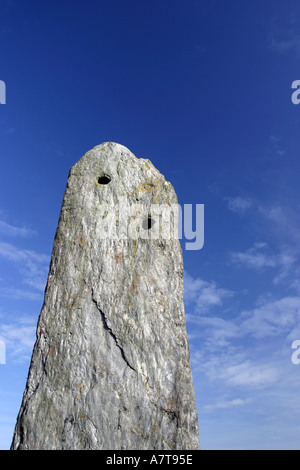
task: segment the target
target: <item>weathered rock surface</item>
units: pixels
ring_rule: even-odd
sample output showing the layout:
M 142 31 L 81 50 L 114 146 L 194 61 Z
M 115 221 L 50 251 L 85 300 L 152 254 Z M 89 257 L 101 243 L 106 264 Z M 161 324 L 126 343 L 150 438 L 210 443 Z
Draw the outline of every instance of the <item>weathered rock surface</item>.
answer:
M 116 215 L 114 226 L 119 227 L 123 211 L 118 209 L 120 198 L 125 198 L 131 204 L 145 204 L 146 212 L 137 212 L 129 217 L 144 234 L 152 232 L 151 224 L 145 223 L 145 216 L 150 204 L 177 204 L 176 194 L 173 188 L 148 160 L 138 159 L 125 147 L 109 141 L 94 148 L 81 158 L 70 171 L 54 243 L 44 302 L 38 322 L 36 339 L 26 386 L 13 437 L 11 449 L 104 449 L 108 450 L 159 449 L 199 449 L 197 413 L 190 365 L 183 299 L 183 264 L 179 239 L 153 239 L 116 236 L 105 238 L 105 225 L 111 214 Z

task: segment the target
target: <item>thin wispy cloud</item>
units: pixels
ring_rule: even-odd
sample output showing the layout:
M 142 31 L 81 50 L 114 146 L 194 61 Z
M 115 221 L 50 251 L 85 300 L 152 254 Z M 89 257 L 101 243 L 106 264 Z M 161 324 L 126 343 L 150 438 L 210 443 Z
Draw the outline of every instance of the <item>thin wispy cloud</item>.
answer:
M 280 157 L 286 154 L 286 150 L 283 149 L 280 144 L 280 140 L 278 137 L 274 136 L 270 136 L 271 147 L 272 149 L 272 153 L 276 156 Z
M 300 24 L 298 16 L 295 12 L 289 12 L 287 9 L 287 16 L 284 18 L 273 18 L 272 21 L 271 28 L 267 37 L 267 44 L 270 49 L 281 54 L 291 52 L 298 54 L 300 54 L 300 39 L 299 28 Z
M 205 405 L 203 408 L 205 412 L 214 411 L 218 409 L 225 409 L 233 407 L 238 407 L 246 405 L 254 401 L 250 398 L 245 399 L 239 398 L 234 398 L 236 399 L 228 400 L 223 400 L 215 403 L 211 405 Z
M 282 53 L 286 53 L 290 51 L 300 54 L 300 35 L 297 29 L 293 26 L 288 27 L 284 29 L 274 26 L 268 37 L 268 44 L 271 49 L 277 52 Z
M 10 244 L 11 243 L 0 242 L 0 255 L 12 261 L 21 262 L 25 262 L 29 259 L 35 262 L 40 263 L 48 262 L 50 256 L 43 254 L 37 252 L 32 250 L 20 249 L 14 245 Z
M 253 201 L 249 198 L 238 196 L 234 197 L 225 197 L 224 200 L 227 201 L 228 207 L 228 209 L 234 212 L 241 214 L 243 214 L 249 209 L 253 206 Z
M 293 207 L 289 207 L 279 202 L 271 204 L 261 204 L 258 206 L 258 210 L 261 216 L 263 216 L 265 223 L 268 223 L 269 228 L 272 232 L 277 237 L 282 240 L 286 243 L 290 243 L 299 247 L 300 239 L 300 217 L 298 208 Z M 297 245 L 295 245 L 296 241 Z
M 261 339 L 276 336 L 280 336 L 287 337 L 290 333 L 294 326 L 298 324 L 300 320 L 300 296 L 294 297 L 284 297 L 280 299 L 268 300 L 261 305 L 251 310 L 242 312 L 240 315 L 240 326 L 244 336 L 251 335 L 257 339 Z
M 255 306 L 251 309 L 237 311 L 237 305 L 229 307 L 227 313 L 219 309 L 219 316 L 203 315 L 197 311 L 197 304 L 187 303 L 188 322 L 193 324 L 194 337 L 191 342 L 197 337 L 195 331 L 197 327 L 198 341 L 201 341 L 201 348 L 195 350 L 191 347 L 191 360 L 195 374 L 205 375 L 210 381 L 215 382 L 221 381 L 227 387 L 242 387 L 258 389 L 268 388 L 279 381 L 283 370 L 290 365 L 290 351 L 289 342 L 297 338 L 300 328 L 295 332 L 295 326 L 300 324 L 300 296 L 275 296 L 270 293 L 259 297 Z M 286 351 L 281 353 L 285 358 L 285 364 L 278 365 L 276 356 L 278 347 L 273 347 L 279 342 Z M 197 287 L 201 291 L 201 283 L 189 280 L 189 285 L 193 287 L 193 298 L 197 298 Z M 265 246 L 261 241 L 261 247 Z
M 244 252 L 231 252 L 230 254 L 232 262 L 241 266 L 249 268 L 259 269 L 269 267 L 274 267 L 277 265 L 277 261 L 274 256 L 268 255 L 260 250 L 266 246 L 266 244 L 256 244 Z
M 250 360 L 236 365 L 231 365 L 220 370 L 220 377 L 224 379 L 229 385 L 245 387 L 252 387 L 257 388 L 269 386 L 277 381 L 279 377 L 278 370 L 268 364 L 257 364 Z
M 201 326 L 201 335 L 205 330 L 205 345 L 212 351 L 215 344 L 217 349 L 221 345 L 228 345 L 232 339 L 254 338 L 258 340 L 278 336 L 285 338 L 289 336 L 295 325 L 300 324 L 300 296 L 286 296 L 279 298 L 275 298 L 270 294 L 259 298 L 258 305 L 251 309 L 247 310 L 243 310 L 234 316 L 231 313 L 231 318 L 223 318 L 220 316 L 206 316 L 202 315 L 195 309 L 187 305 L 187 310 L 193 312 L 188 314 L 188 321 Z
M 291 30 L 292 31 L 285 31 L 284 33 L 280 34 L 271 33 L 270 36 L 269 42 L 272 49 L 277 51 L 283 53 L 290 51 L 294 51 L 300 54 L 300 35 Z
M 36 236 L 37 232 L 34 230 L 30 229 L 26 227 L 17 227 L 0 220 L 0 234 L 3 235 L 11 237 L 23 237 L 21 238 Z
M 27 361 L 30 357 L 35 339 L 36 335 L 36 331 L 35 320 L 31 318 L 24 317 L 15 322 L 8 323 L 4 324 L 0 324 L 0 338 L 5 342 L 7 355 L 10 356 L 8 360 L 12 360 L 14 362 L 21 363 Z
M 218 345 L 218 348 L 212 349 L 204 345 L 204 353 L 199 355 L 197 351 L 191 353 L 191 360 L 195 375 L 205 376 L 210 382 L 218 384 L 218 386 L 229 390 L 244 389 L 251 390 L 268 388 L 280 380 L 280 375 L 281 367 L 280 370 L 275 360 L 271 358 L 262 359 L 258 357 L 249 357 L 249 352 L 240 346 L 234 346 L 229 344 L 227 347 Z M 208 335 L 208 329 L 204 333 Z
M 196 313 L 188 313 L 187 318 L 188 322 L 192 324 L 200 326 L 202 331 L 205 330 L 209 331 L 209 338 L 205 345 L 209 345 L 209 349 L 214 349 L 213 344 L 218 348 L 221 346 L 228 345 L 231 338 L 237 338 L 242 336 L 240 329 L 239 323 L 235 320 L 226 319 L 219 316 L 209 316 L 199 315 Z
M 184 277 L 184 299 L 187 304 L 193 303 L 194 307 L 198 313 L 204 313 L 208 311 L 212 308 L 216 306 L 221 306 L 224 300 L 230 298 L 235 294 L 232 291 L 218 287 L 215 282 L 211 281 L 212 282 L 206 281 L 200 278 L 194 278 L 188 274 L 190 273 L 185 272 Z
M 268 244 L 264 242 L 257 242 L 250 248 L 243 252 L 232 252 L 229 254 L 232 263 L 238 266 L 259 271 L 263 271 L 268 268 L 277 269 L 277 273 L 273 279 L 273 283 L 277 284 L 284 280 L 290 273 L 294 273 L 293 268 L 297 262 L 298 256 L 288 246 L 282 247 L 280 253 L 270 253 L 268 249 Z
M 23 282 L 40 290 L 44 290 L 48 269 L 50 257 L 47 255 L 39 253 L 33 250 L 20 249 L 11 243 L 0 242 L 0 256 L 8 261 L 14 262 L 17 266 L 23 278 Z
M 15 300 L 25 299 L 28 300 L 37 301 L 41 301 L 42 299 L 42 294 L 40 293 L 30 291 L 26 290 L 8 287 L 4 287 L 0 286 L 0 296 Z

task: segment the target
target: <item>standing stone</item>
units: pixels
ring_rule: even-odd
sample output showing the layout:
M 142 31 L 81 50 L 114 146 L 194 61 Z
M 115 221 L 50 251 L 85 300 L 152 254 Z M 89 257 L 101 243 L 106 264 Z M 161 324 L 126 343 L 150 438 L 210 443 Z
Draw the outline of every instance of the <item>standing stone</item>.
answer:
M 163 224 L 151 214 L 151 208 L 163 203 L 167 209 L 177 204 L 177 197 L 171 184 L 157 171 L 149 160 L 136 158 L 126 147 L 107 141 L 86 153 L 72 168 L 69 175 L 54 243 L 44 302 L 37 325 L 37 335 L 24 394 L 15 429 L 11 449 L 75 449 L 140 450 L 199 449 L 197 412 L 190 365 L 183 299 L 183 265 L 179 239 L 150 236 Z M 125 202 L 132 208 L 128 215 Z

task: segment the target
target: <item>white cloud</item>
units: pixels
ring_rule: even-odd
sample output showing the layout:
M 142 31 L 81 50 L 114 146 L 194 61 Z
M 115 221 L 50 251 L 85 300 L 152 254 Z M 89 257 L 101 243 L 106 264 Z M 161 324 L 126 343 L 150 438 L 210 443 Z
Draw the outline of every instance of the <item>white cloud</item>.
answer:
M 198 335 L 205 335 L 205 345 L 212 351 L 212 344 L 215 344 L 217 349 L 220 345 L 227 344 L 229 339 L 239 339 L 247 337 L 251 338 L 260 339 L 277 336 L 287 337 L 290 333 L 300 322 L 300 295 L 290 296 L 275 297 L 271 293 L 258 297 L 255 308 L 241 310 L 235 315 L 236 306 L 226 313 L 230 318 L 223 318 L 219 316 L 204 315 L 204 310 L 209 311 L 213 306 L 222 304 L 224 299 L 232 296 L 233 292 L 217 287 L 213 282 L 209 283 L 198 278 L 194 279 L 190 275 L 186 273 L 185 281 L 187 298 L 185 300 L 187 313 L 187 322 L 200 326 Z M 207 284 L 214 293 L 213 302 L 210 297 L 202 294 L 203 290 L 207 289 Z M 193 330 L 194 339 L 197 332 Z
M 218 384 L 223 384 L 218 386 L 223 388 L 225 387 L 229 390 L 236 390 L 236 387 L 250 389 L 260 389 L 267 388 L 276 383 L 280 379 L 281 369 L 272 357 L 263 357 L 250 349 L 244 347 L 240 344 L 234 347 L 232 344 L 222 345 L 218 343 L 214 344 L 214 348 L 210 347 L 212 344 L 209 338 L 202 346 L 202 351 L 191 350 L 191 362 L 194 376 L 204 376 L 211 382 Z M 205 330 L 205 336 L 209 335 L 209 331 Z M 290 355 L 287 359 L 288 365 L 290 361 Z
M 252 361 L 248 360 L 240 364 L 231 365 L 220 370 L 220 377 L 224 379 L 229 385 L 258 388 L 268 386 L 274 383 L 279 379 L 279 375 L 277 370 L 272 365 L 266 364 L 257 364 Z
M 300 296 L 288 297 L 288 296 L 273 300 L 272 296 L 266 296 L 266 301 L 260 300 L 260 305 L 252 309 L 242 311 L 233 318 L 227 319 L 215 316 L 214 317 L 199 315 L 196 313 L 189 313 L 187 317 L 187 322 L 200 326 L 200 332 L 193 331 L 194 338 L 198 336 L 206 337 L 203 347 L 211 351 L 215 351 L 219 349 L 223 346 L 230 346 L 232 340 L 241 340 L 244 338 L 254 338 L 257 340 L 274 337 L 281 337 L 285 342 L 285 338 L 290 337 L 292 331 L 300 331 L 300 329 L 294 326 L 300 324 Z
M 39 293 L 29 291 L 15 288 L 5 287 L 0 287 L 0 295 L 1 297 L 5 297 L 17 300 L 21 299 L 25 299 L 34 301 L 38 301 L 42 300 L 42 295 Z
M 228 197 L 224 198 L 228 203 L 228 209 L 234 212 L 241 214 L 245 213 L 253 204 L 252 199 L 238 196 L 236 197 Z
M 194 278 L 185 271 L 184 278 L 184 298 L 186 303 L 188 304 L 192 303 L 197 312 L 202 313 L 209 311 L 213 307 L 222 305 L 224 300 L 235 295 L 232 291 L 218 287 L 215 282 L 211 281 L 211 282 L 206 281 L 200 278 Z
M 231 258 L 234 263 L 245 266 L 245 267 L 258 269 L 268 267 L 276 267 L 276 261 L 274 258 L 263 253 L 258 252 L 252 248 L 244 252 L 231 252 Z
M 29 237 L 37 235 L 37 232 L 31 229 L 24 227 L 20 228 L 9 224 L 3 221 L 0 221 L 0 233 L 8 236 L 17 237 Z
M 288 369 L 291 365 L 291 351 L 290 347 L 293 340 L 300 339 L 299 333 L 300 315 L 300 296 L 283 296 L 275 298 L 271 293 L 261 295 L 253 308 L 236 311 L 238 306 L 237 302 L 225 315 L 223 308 L 218 316 L 205 315 L 198 311 L 197 301 L 205 282 L 201 279 L 194 279 L 189 275 L 187 284 L 190 302 L 187 302 L 188 316 L 188 324 L 192 324 L 192 335 L 190 348 L 193 373 L 197 377 L 206 377 L 209 381 L 231 390 L 241 387 L 248 389 L 269 389 L 273 386 L 279 387 L 282 377 L 289 374 Z M 263 249 L 268 246 L 261 241 L 255 248 Z
M 212 405 L 206 405 L 203 407 L 204 411 L 213 411 L 217 409 L 227 409 L 227 408 L 243 406 L 252 402 L 251 398 L 244 399 L 238 398 L 234 398 L 236 399 L 228 400 L 223 400 L 219 401 Z
M 284 297 L 278 300 L 270 300 L 256 308 L 252 310 L 242 312 L 239 317 L 241 321 L 240 324 L 240 328 L 245 336 L 250 335 L 258 339 L 266 338 L 271 336 L 288 335 L 295 325 L 299 324 L 300 318 L 300 297 Z
M 33 319 L 23 317 L 18 322 L 0 325 L 0 337 L 5 343 L 7 356 L 9 355 L 12 361 L 20 363 L 26 361 L 30 358 L 35 340 L 36 334 L 36 326 L 34 323 Z M 5 361 L 8 362 L 9 358 Z
M 255 245 L 244 252 L 231 252 L 230 255 L 232 262 L 239 266 L 258 270 L 262 270 L 266 268 L 278 268 L 278 272 L 273 280 L 274 284 L 277 284 L 287 277 L 290 272 L 297 261 L 297 257 L 288 246 L 282 247 L 280 254 L 271 254 L 267 252 L 268 248 L 268 244 L 261 242 L 253 244 Z
M 287 209 L 278 204 L 275 204 L 271 206 L 264 206 L 260 205 L 259 208 L 260 212 L 269 220 L 273 222 L 278 226 L 282 227 L 286 227 L 290 224 L 288 224 L 290 215 L 287 210 Z
M 285 53 L 291 51 L 298 54 L 300 53 L 300 37 L 299 30 L 300 24 L 298 16 L 293 10 L 287 11 L 285 17 L 281 16 L 279 18 L 273 17 L 272 20 L 270 32 L 267 38 L 269 47 L 276 51 L 280 53 Z
M 37 251 L 20 249 L 10 243 L 0 242 L 0 257 L 2 257 L 17 264 L 23 276 L 23 282 L 36 288 L 39 290 L 44 290 L 49 264 L 49 256 L 44 254 L 37 253 Z
M 258 210 L 268 224 L 268 230 L 272 232 L 276 237 L 283 240 L 285 244 L 289 242 L 294 246 L 299 246 L 300 238 L 300 217 L 298 208 L 295 209 L 291 207 L 285 206 L 277 202 L 271 205 L 262 204 L 258 205 Z
M 26 260 L 30 259 L 35 262 L 41 263 L 48 262 L 50 256 L 38 253 L 32 250 L 25 250 L 19 249 L 15 246 L 9 243 L 0 242 L 0 255 L 12 261 L 21 262 L 28 261 Z
M 300 52 L 300 35 L 298 31 L 293 28 L 295 27 L 291 27 L 284 29 L 280 29 L 275 26 L 269 35 L 269 46 L 275 51 L 282 53 L 287 53 L 285 52 L 293 51 L 299 54 Z
M 191 323 L 199 325 L 203 329 L 209 329 L 209 337 L 207 341 L 210 345 L 210 349 L 218 349 L 222 346 L 229 344 L 228 340 L 231 338 L 236 338 L 242 336 L 238 323 L 234 320 L 226 320 L 220 317 L 208 317 L 208 316 L 188 314 L 187 320 Z M 194 337 L 196 337 L 196 333 L 194 333 Z
M 300 293 L 300 279 L 298 278 L 296 278 L 292 281 L 291 286 L 292 288 L 296 290 L 296 292 Z
M 286 154 L 286 150 L 283 150 L 280 145 L 280 140 L 279 138 L 274 136 L 270 136 L 271 145 L 272 149 L 272 151 L 276 156 L 280 157 Z

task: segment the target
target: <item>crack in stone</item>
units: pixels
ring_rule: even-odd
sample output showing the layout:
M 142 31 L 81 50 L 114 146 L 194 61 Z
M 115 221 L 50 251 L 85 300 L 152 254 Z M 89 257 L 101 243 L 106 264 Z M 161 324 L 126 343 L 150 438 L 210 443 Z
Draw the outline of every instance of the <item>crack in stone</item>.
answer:
M 127 359 L 123 349 L 120 345 L 117 337 L 109 326 L 107 320 L 107 319 L 104 313 L 100 308 L 97 302 L 94 297 L 93 293 L 93 289 L 92 292 L 92 300 L 100 314 L 105 330 L 107 330 L 113 339 L 116 345 L 119 349 L 121 353 L 121 355 L 127 366 L 135 372 L 137 372 L 135 368 L 131 366 L 131 365 Z

